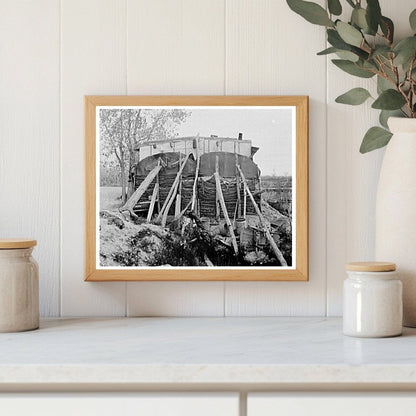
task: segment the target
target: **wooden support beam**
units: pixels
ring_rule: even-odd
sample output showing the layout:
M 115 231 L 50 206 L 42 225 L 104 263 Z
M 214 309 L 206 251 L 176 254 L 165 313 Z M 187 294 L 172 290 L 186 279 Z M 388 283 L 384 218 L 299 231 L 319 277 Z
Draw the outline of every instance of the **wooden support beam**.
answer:
M 246 191 L 249 196 L 254 207 L 267 238 L 277 258 L 281 264 L 281 266 L 287 266 L 287 263 L 282 254 L 276 243 L 272 237 L 267 227 L 266 222 L 250 190 L 247 185 L 245 177 L 239 165 L 237 165 L 240 174 Z
M 175 218 L 181 211 L 181 195 L 179 191 L 176 196 L 175 207 Z
M 185 158 L 184 161 L 180 167 L 178 172 L 172 185 L 167 196 L 161 209 L 159 212 L 157 219 L 156 217 L 156 222 L 158 222 L 162 219 L 168 205 L 173 195 L 174 196 L 175 196 L 178 188 L 178 184 L 184 167 L 189 157 L 189 153 Z M 170 202 L 170 204 L 167 211 L 168 213 L 171 205 L 171 204 Z
M 193 187 L 193 191 L 191 209 L 194 211 L 196 211 L 196 207 L 197 193 L 197 187 L 199 172 L 200 164 L 199 145 L 199 141 L 197 138 L 197 146 L 196 150 L 197 158 L 197 163 L 196 167 L 195 176 Z
M 171 206 L 176 196 L 177 191 L 182 172 L 189 157 L 189 153 L 185 158 L 181 166 L 180 167 L 175 179 L 160 212 L 159 213 L 156 222 L 161 221 L 161 225 L 164 226 L 166 225 L 167 217 Z
M 169 200 L 162 215 L 161 222 L 161 226 L 164 227 L 166 226 L 167 218 L 169 212 L 174 200 L 176 199 L 178 187 L 178 183 L 176 183 L 176 185 L 170 199 Z M 175 185 L 174 183 L 173 187 Z
M 176 195 L 178 191 L 178 183 L 173 183 L 172 187 L 173 191 L 171 196 L 168 201 L 166 197 L 167 203 L 165 209 L 162 214 L 161 225 L 163 228 L 166 224 L 167 219 L 168 221 L 168 216 L 169 212 L 174 200 L 176 199 Z M 161 213 L 160 212 L 156 221 L 157 223 L 159 218 Z
M 216 198 L 215 202 L 216 216 L 216 220 L 219 221 L 220 219 L 220 208 L 219 193 L 217 187 L 216 189 Z M 219 175 L 219 158 L 217 155 L 216 158 L 215 171 L 214 178 L 216 173 L 217 174 Z
M 153 181 L 161 169 L 160 161 L 159 159 L 157 166 L 154 168 L 152 170 L 140 184 L 139 186 L 126 203 L 121 207 L 119 208 L 119 212 L 128 211 L 132 217 L 137 218 L 137 215 L 133 211 L 135 206 Z
M 182 197 L 181 199 L 182 193 L 182 176 L 181 174 L 179 181 L 178 187 L 178 191 L 176 196 L 175 207 L 175 216 L 180 213 L 181 209 L 181 205 Z M 179 160 L 180 163 L 179 166 L 183 165 L 182 164 L 182 156 L 180 153 Z M 186 152 L 185 150 L 185 154 L 186 156 Z
M 155 203 L 158 197 L 159 189 L 159 183 L 157 182 L 154 187 L 151 200 L 150 206 L 148 211 L 147 220 L 148 224 L 150 222 L 152 217 L 155 205 Z
M 210 267 L 214 267 L 214 265 L 212 261 L 210 260 L 206 254 L 205 252 L 204 254 L 204 260 L 207 266 Z
M 156 183 L 158 186 L 157 204 L 158 208 L 158 212 L 160 212 L 161 208 L 160 195 L 160 188 L 159 173 L 156 178 Z
M 242 214 L 241 203 L 241 189 L 240 178 L 238 174 L 238 170 L 237 168 L 236 170 L 236 186 L 237 198 L 237 202 L 238 218 L 240 218 Z M 238 156 L 235 152 L 235 159 L 236 169 L 237 167 L 238 165 Z
M 246 219 L 247 203 L 247 197 L 246 186 L 244 183 L 244 192 L 243 209 L 243 218 Z
M 228 213 L 223 195 L 221 187 L 220 179 L 219 174 L 218 172 L 215 172 L 215 177 L 217 193 L 219 198 L 220 205 L 222 209 L 225 220 L 229 228 L 230 233 L 234 250 L 234 251 L 237 256 L 238 252 L 238 247 L 236 237 L 233 228 L 233 226 L 228 215 Z
M 191 201 L 189 201 L 185 208 L 177 215 L 175 215 L 174 220 L 177 220 L 183 216 L 186 211 L 190 206 L 191 205 Z

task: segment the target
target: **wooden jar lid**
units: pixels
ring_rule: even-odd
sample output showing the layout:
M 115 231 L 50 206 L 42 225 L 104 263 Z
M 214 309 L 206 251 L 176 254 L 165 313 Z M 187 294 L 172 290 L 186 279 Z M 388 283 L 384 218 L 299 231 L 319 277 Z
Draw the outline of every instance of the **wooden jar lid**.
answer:
M 30 248 L 36 246 L 37 242 L 36 240 L 26 239 L 0 239 L 0 249 L 19 249 Z
M 387 272 L 396 270 L 396 264 L 391 262 L 353 262 L 346 265 L 346 271 L 369 272 Z

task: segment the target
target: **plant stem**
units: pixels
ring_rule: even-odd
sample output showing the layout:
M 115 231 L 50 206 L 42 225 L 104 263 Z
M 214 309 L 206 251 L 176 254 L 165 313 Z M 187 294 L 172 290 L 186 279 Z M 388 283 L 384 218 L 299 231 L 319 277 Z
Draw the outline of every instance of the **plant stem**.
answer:
M 411 115 L 412 119 L 416 117 L 413 105 L 414 91 L 414 80 L 412 75 L 414 64 L 415 64 L 416 56 L 414 56 L 411 62 L 408 74 L 409 82 L 410 86 L 409 93 L 409 103 Z

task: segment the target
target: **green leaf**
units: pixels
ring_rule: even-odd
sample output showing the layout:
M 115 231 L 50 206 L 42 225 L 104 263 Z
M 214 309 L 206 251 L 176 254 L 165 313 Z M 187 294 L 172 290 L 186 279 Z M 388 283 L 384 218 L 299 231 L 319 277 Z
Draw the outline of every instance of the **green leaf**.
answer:
M 355 28 L 351 25 L 343 22 L 342 21 L 338 21 L 336 25 L 336 29 L 340 36 L 342 40 L 348 44 L 358 47 L 360 47 L 363 41 L 363 37 L 360 31 Z
M 372 107 L 376 109 L 387 110 L 395 110 L 399 109 L 405 105 L 406 101 L 402 94 L 397 91 L 393 89 L 387 89 L 381 93 L 377 99 L 376 99 L 372 105 Z
M 368 53 L 354 46 L 350 45 L 343 40 L 335 29 L 328 29 L 327 32 L 327 37 L 328 43 L 337 49 L 342 50 L 344 50 L 352 52 L 364 60 L 368 59 Z
M 394 47 L 394 51 L 396 55 L 394 59 L 394 64 L 398 66 L 402 64 L 405 68 L 408 64 L 409 65 L 416 53 L 416 36 L 411 36 L 413 37 L 408 37 L 402 40 Z
M 351 105 L 359 105 L 363 103 L 371 96 L 370 94 L 366 89 L 362 88 L 354 88 L 352 89 L 346 93 L 339 96 L 334 100 L 338 103 L 339 103 Z
M 353 62 L 358 62 L 359 60 L 359 56 L 358 56 L 352 52 L 343 50 L 340 50 L 336 52 L 337 56 L 343 60 L 347 60 Z
M 372 57 L 380 56 L 380 55 L 385 57 L 389 59 L 392 51 L 390 47 L 382 45 L 380 46 L 376 46 L 376 47 L 372 52 Z
M 334 26 L 333 22 L 329 18 L 327 11 L 319 5 L 315 3 L 301 0 L 286 0 L 289 7 L 296 13 L 303 17 L 304 19 L 313 24 L 332 27 Z
M 370 33 L 374 34 L 377 33 L 378 27 L 381 21 L 382 16 L 380 7 L 379 2 L 378 0 L 367 0 L 367 8 L 366 17 Z
M 378 94 L 386 90 L 394 88 L 393 83 L 384 78 L 377 76 L 377 90 Z M 396 83 L 396 77 L 392 70 L 385 66 L 384 70 L 387 76 L 395 83 Z M 399 82 L 403 82 L 405 74 L 400 72 L 399 77 Z
M 379 71 L 379 67 L 375 61 L 371 59 L 372 60 L 365 60 L 362 65 L 363 68 L 365 69 L 369 69 L 375 71 Z
M 346 0 L 348 4 L 352 7 L 355 7 L 356 6 L 354 2 L 351 0 Z
M 354 8 L 354 9 L 351 16 L 351 23 L 352 23 L 360 28 L 365 32 L 369 31 L 368 30 L 368 24 L 366 18 L 366 10 L 360 7 L 356 7 L 358 8 Z
M 382 126 L 386 128 L 388 128 L 388 126 L 387 122 L 390 117 L 402 117 L 403 115 L 401 111 L 399 110 L 391 110 L 393 111 L 386 110 L 382 110 L 380 113 L 379 117 L 379 121 Z
M 365 153 L 381 148 L 387 145 L 390 140 L 392 136 L 392 133 L 382 128 L 378 127 L 371 127 L 366 133 L 361 144 L 360 149 L 360 153 L 364 154 Z
M 327 40 L 329 44 L 338 49 L 349 50 L 351 49 L 351 46 L 344 42 L 337 31 L 333 29 L 327 29 Z
M 341 4 L 339 0 L 328 0 L 328 8 L 330 13 L 334 15 L 339 16 L 342 12 L 342 8 Z
M 339 50 L 333 47 L 330 47 L 326 49 L 317 53 L 317 55 L 326 55 L 334 53 L 338 51 Z
M 409 21 L 411 28 L 415 33 L 416 31 L 416 9 L 412 11 L 409 17 Z
M 332 60 L 333 63 L 338 67 L 351 75 L 363 78 L 370 78 L 374 76 L 375 74 L 359 67 L 357 64 L 347 60 Z
M 333 47 L 330 47 L 326 49 L 317 53 L 317 55 L 326 55 L 334 53 L 336 53 L 338 57 L 345 60 L 349 60 L 353 62 L 357 62 L 359 60 L 359 56 L 352 52 L 351 51 L 341 50 L 338 49 Z
M 387 18 L 389 17 L 382 16 L 380 24 L 380 27 L 383 33 L 390 43 L 393 43 L 394 35 L 394 24 L 391 19 Z
M 382 92 L 392 88 L 392 83 L 390 82 L 386 79 L 382 77 L 378 76 L 377 77 L 377 90 L 378 94 L 382 93 Z

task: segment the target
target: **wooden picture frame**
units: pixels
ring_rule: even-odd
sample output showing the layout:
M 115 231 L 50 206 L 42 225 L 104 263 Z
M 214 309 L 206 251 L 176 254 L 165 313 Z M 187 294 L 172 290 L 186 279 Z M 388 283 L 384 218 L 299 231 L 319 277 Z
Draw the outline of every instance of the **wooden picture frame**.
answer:
M 308 281 L 308 96 L 85 96 L 85 199 L 86 203 L 85 246 L 85 281 L 208 281 L 212 280 L 227 281 Z M 106 109 L 116 109 L 121 111 L 128 108 L 139 109 L 160 108 L 183 109 L 186 115 L 190 112 L 192 117 L 198 109 L 204 109 L 216 111 L 234 109 L 251 110 L 291 110 L 293 119 L 292 128 L 292 176 L 295 189 L 293 193 L 294 204 L 290 206 L 294 213 L 290 226 L 293 234 L 292 243 L 292 256 L 296 263 L 290 267 L 277 266 L 271 267 L 244 266 L 214 267 L 147 267 L 119 267 L 101 266 L 101 255 L 97 251 L 100 244 L 97 237 L 103 232 L 99 225 L 103 215 L 112 215 L 97 209 L 102 180 L 97 160 L 98 154 L 103 151 L 97 138 L 101 130 L 106 134 L 104 128 L 109 119 L 102 118 L 107 114 L 112 115 L 111 111 L 105 113 Z M 250 160 L 250 155 L 242 156 L 236 149 L 237 138 L 218 138 L 218 136 L 203 137 L 195 136 L 199 139 L 195 149 L 199 148 L 201 139 L 206 141 L 217 138 L 216 147 L 220 141 L 221 151 L 224 142 L 228 147 L 233 139 L 236 168 L 241 164 L 242 157 Z M 227 235 L 223 239 L 231 247 L 235 242 L 241 246 L 243 237 L 237 238 L 235 229 L 237 206 L 240 213 L 243 202 L 238 201 L 231 226 L 224 225 Z M 275 253 L 273 243 L 278 238 L 271 234 L 272 226 L 263 224 L 259 215 L 260 235 L 264 237 L 268 248 L 263 249 L 268 253 Z M 241 176 L 235 174 L 237 196 L 240 200 L 239 188 L 244 194 L 244 201 L 251 200 L 250 194 L 258 197 L 255 191 L 250 192 L 250 187 L 241 170 Z M 185 152 L 177 151 L 180 163 L 177 161 L 178 178 L 182 181 L 180 166 L 185 166 L 188 159 L 186 145 L 188 138 L 170 139 L 175 143 L 185 144 Z M 226 221 L 227 205 L 222 212 L 219 195 L 223 185 L 218 179 L 216 194 L 217 219 Z M 157 186 L 160 215 L 170 213 L 168 205 L 163 212 L 162 202 L 167 202 L 169 195 L 161 202 L 159 181 Z M 151 207 L 155 202 L 153 195 L 146 203 L 148 207 L 147 215 L 154 219 Z M 217 153 L 215 172 L 211 177 L 220 178 L 219 157 Z M 183 210 L 185 204 L 181 205 L 181 197 L 177 194 L 178 184 L 175 189 L 172 184 L 172 191 L 176 193 L 176 201 Z M 152 146 L 144 141 L 138 151 L 143 151 Z M 199 183 L 199 175 L 195 173 L 195 183 Z M 259 184 L 263 180 L 260 174 L 261 166 L 259 167 Z M 135 195 L 140 184 L 135 182 Z M 195 188 L 192 197 L 192 207 L 194 206 Z M 152 192 L 156 195 L 156 181 Z M 244 220 L 246 217 L 246 205 L 244 205 Z M 261 253 L 256 244 L 255 253 Z M 134 174 L 129 171 L 133 177 L 132 182 L 136 181 Z M 213 220 L 209 223 L 215 225 L 218 221 Z M 136 203 L 135 210 L 142 203 Z M 147 176 L 148 182 L 154 178 Z M 261 201 L 256 206 L 262 208 Z M 259 187 L 260 195 L 264 191 Z M 158 165 L 163 162 L 158 158 Z M 119 124 L 123 126 L 123 118 Z M 98 116 L 98 110 L 103 110 Z M 111 221 L 117 223 L 117 218 Z M 251 154 L 251 161 L 255 160 Z M 175 211 L 176 218 L 179 211 Z M 122 218 L 126 218 L 126 211 Z M 207 266 L 211 260 L 207 259 Z M 251 146 L 252 150 L 258 148 Z M 108 132 L 108 137 L 113 137 Z M 253 232 L 257 232 L 255 226 Z M 99 175 L 101 180 L 98 184 Z

